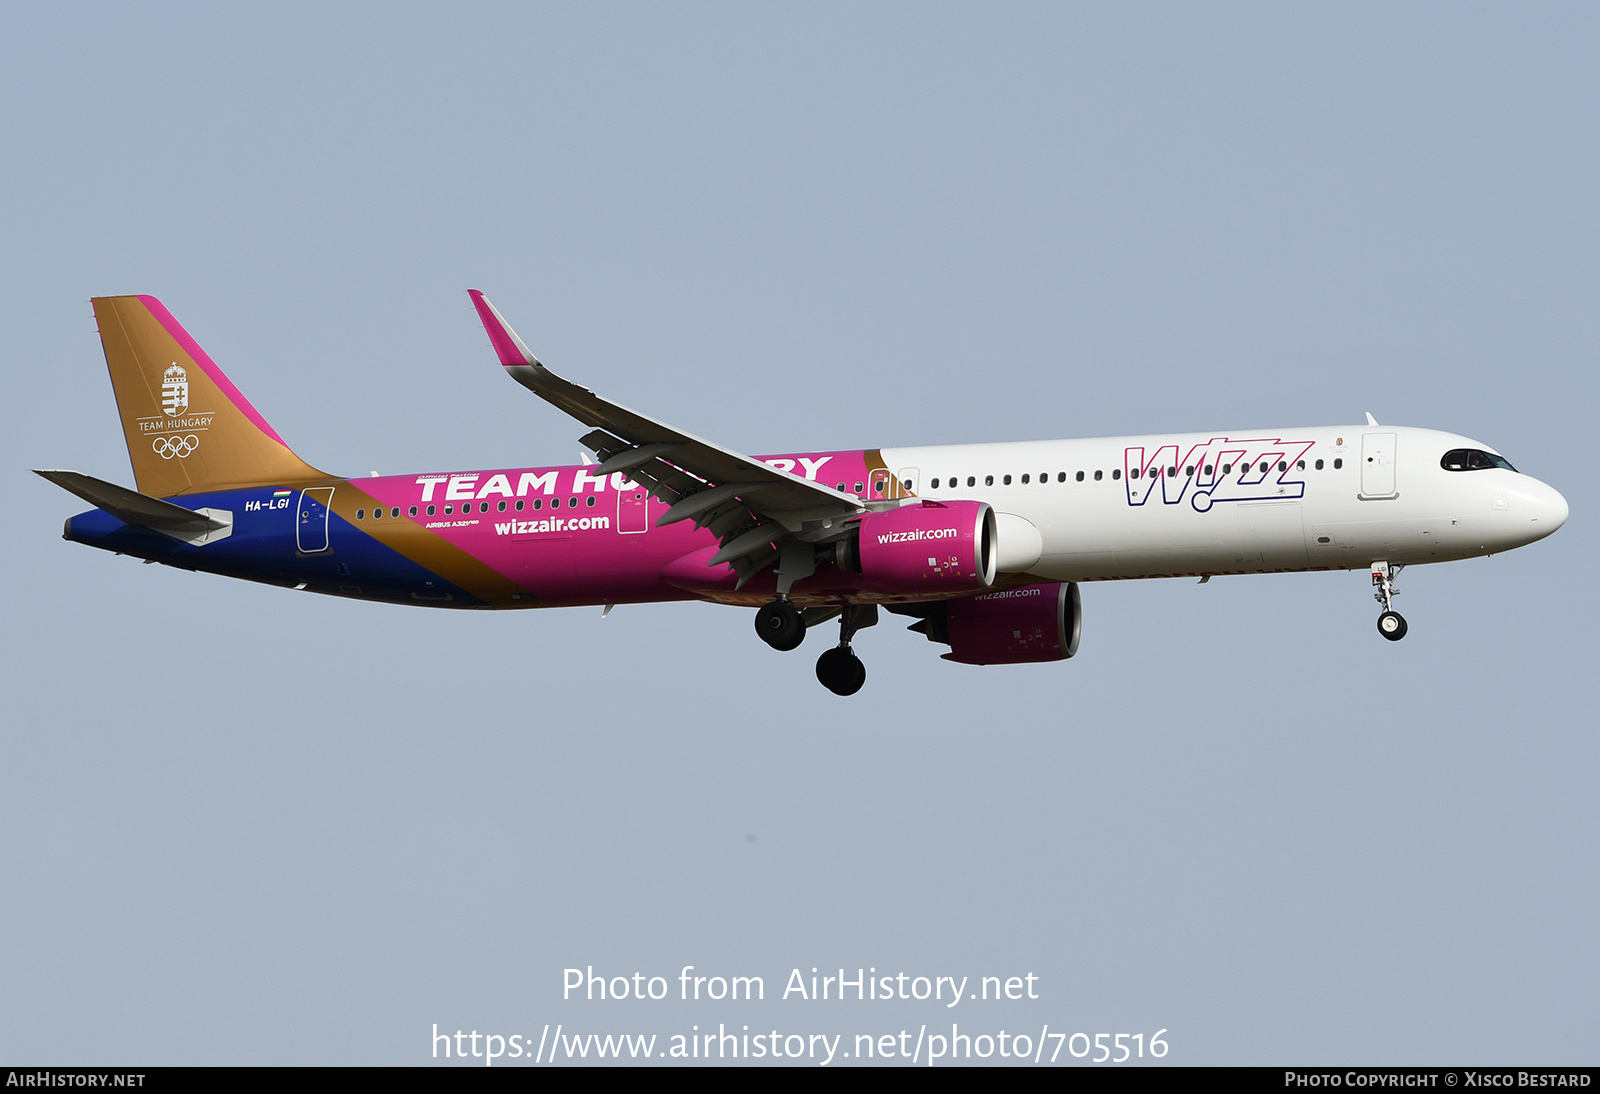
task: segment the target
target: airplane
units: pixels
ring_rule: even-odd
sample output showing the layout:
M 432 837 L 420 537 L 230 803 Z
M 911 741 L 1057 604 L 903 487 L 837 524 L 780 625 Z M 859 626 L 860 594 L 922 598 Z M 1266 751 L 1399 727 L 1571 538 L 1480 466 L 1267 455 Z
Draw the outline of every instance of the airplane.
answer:
M 859 692 L 867 673 L 851 642 L 885 610 L 914 620 L 908 628 L 949 649 L 943 659 L 977 665 L 1053 662 L 1074 657 L 1081 637 L 1081 582 L 1357 569 L 1370 574 L 1383 638 L 1401 640 L 1409 624 L 1392 606 L 1403 567 L 1488 555 L 1533 543 L 1559 529 L 1569 514 L 1564 497 L 1479 441 L 1432 429 L 1365 424 L 746 456 L 628 409 L 547 370 L 478 289 L 468 293 L 505 373 L 585 426 L 583 464 L 339 478 L 303 462 L 163 305 L 152 296 L 101 297 L 92 302 L 137 485 L 133 490 L 70 470 L 36 472 L 96 507 L 66 519 L 64 539 L 155 563 L 358 600 L 454 609 L 515 609 L 694 600 L 754 608 L 757 635 L 776 651 L 797 649 L 810 629 L 837 618 L 840 641 L 817 659 L 818 681 L 840 696 Z

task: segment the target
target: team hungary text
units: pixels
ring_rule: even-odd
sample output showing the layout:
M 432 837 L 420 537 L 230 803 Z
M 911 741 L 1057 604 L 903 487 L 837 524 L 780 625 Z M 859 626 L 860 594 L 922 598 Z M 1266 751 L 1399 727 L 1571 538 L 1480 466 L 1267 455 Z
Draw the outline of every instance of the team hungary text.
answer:
M 964 999 L 979 1001 L 1038 999 L 1036 973 L 1013 976 L 930 976 L 908 973 L 878 974 L 874 967 L 865 969 L 837 970 L 837 974 L 822 974 L 814 967 L 808 977 L 795 967 L 788 976 L 779 999 L 811 1001 L 838 1000 L 937 1000 L 951 1009 Z M 695 966 L 685 965 L 678 975 L 676 993 L 666 977 L 639 972 L 609 977 L 595 973 L 593 967 L 563 969 L 563 1000 L 666 1000 L 672 994 L 680 1001 L 713 1000 L 765 1001 L 765 982 L 762 976 L 698 975 Z

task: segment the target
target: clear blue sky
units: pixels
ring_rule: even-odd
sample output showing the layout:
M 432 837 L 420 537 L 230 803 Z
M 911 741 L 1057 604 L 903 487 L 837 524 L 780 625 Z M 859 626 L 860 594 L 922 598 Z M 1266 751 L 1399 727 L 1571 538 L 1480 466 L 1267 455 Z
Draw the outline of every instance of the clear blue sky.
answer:
M 0 25 L 0 322 L 6 335 L 3 548 L 11 586 L 0 657 L 0 1063 L 423 1062 L 432 1026 L 527 1034 L 542 1027 L 669 1034 L 720 1023 L 852 1035 L 951 1020 L 925 1003 L 830 1009 L 772 1000 L 793 967 L 1039 977 L 1040 998 L 956 1015 L 963 1027 L 1167 1033 L 1175 1063 L 1593 1062 L 1600 960 L 1593 530 L 1600 166 L 1600 15 L 1590 5 L 452 5 L 11 6 Z M 1364 574 L 1087 586 L 1082 653 L 1064 665 L 973 670 L 892 622 L 861 635 L 867 690 L 844 702 L 814 682 L 818 636 L 790 657 L 757 642 L 747 612 L 691 604 L 528 613 L 436 613 L 322 599 L 114 558 L 58 539 L 77 502 L 26 470 L 59 466 L 132 483 L 87 298 L 157 294 L 305 459 L 345 475 L 572 461 L 582 429 L 502 377 L 463 290 L 482 287 L 546 363 L 608 395 L 746 452 L 1360 421 L 1433 426 L 1476 436 L 1567 495 L 1573 516 L 1555 538 L 1503 557 L 1408 570 L 1401 582 L 1410 637 L 1383 643 Z M 766 977 L 769 1001 L 747 1006 L 561 1002 L 563 967 L 675 976 L 680 966 Z

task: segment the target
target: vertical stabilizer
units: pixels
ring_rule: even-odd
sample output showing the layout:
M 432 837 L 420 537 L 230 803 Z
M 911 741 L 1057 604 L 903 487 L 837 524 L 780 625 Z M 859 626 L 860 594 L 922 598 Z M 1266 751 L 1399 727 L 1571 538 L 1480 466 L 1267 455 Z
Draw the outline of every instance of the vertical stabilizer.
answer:
M 325 479 L 330 477 L 300 460 L 159 301 L 150 296 L 97 297 L 92 301 L 139 492 L 157 498 L 200 491 Z

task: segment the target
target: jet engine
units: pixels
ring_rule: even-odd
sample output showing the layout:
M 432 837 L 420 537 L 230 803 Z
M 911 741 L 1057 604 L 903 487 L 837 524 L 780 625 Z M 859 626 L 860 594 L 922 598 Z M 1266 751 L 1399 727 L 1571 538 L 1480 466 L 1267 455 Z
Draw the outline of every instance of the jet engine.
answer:
M 859 520 L 855 533 L 837 545 L 835 557 L 840 569 L 860 574 L 862 588 L 881 593 L 960 593 L 981 591 L 993 585 L 998 558 L 995 515 L 989 504 L 974 501 L 924 502 L 868 513 Z
M 922 617 L 911 629 L 924 633 L 932 641 L 950 644 L 952 652 L 942 655 L 946 660 L 979 665 L 1045 662 L 1071 658 L 1077 651 L 1081 630 L 1081 601 L 1076 583 L 1044 583 L 934 603 L 889 606 L 891 612 Z

